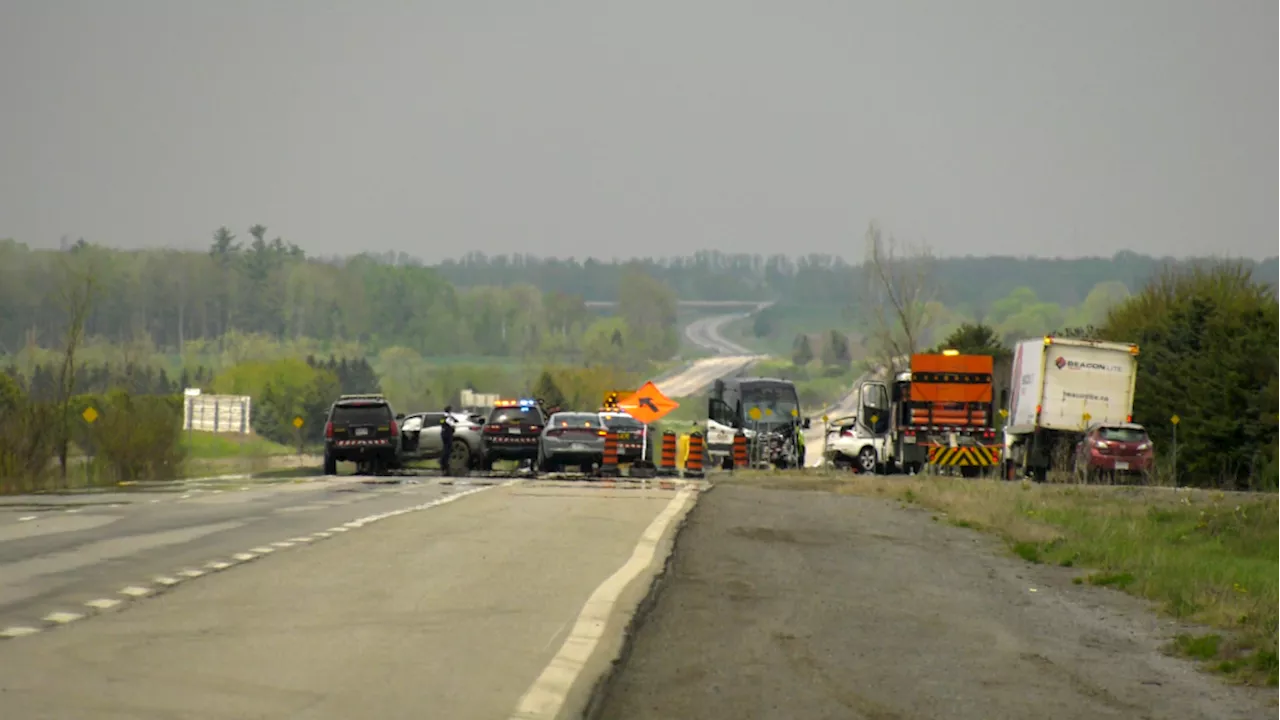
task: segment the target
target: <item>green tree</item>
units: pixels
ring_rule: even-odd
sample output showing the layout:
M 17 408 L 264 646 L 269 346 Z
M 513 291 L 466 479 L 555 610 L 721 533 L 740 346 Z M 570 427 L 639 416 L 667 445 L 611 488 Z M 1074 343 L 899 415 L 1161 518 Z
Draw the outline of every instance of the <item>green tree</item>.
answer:
M 1275 351 L 1280 322 L 1274 288 L 1254 282 L 1248 267 L 1242 263 L 1222 262 L 1166 271 L 1155 278 L 1137 294 L 1112 309 L 1100 331 L 1108 339 L 1139 344 L 1140 350 L 1134 418 L 1145 425 L 1165 458 L 1172 450 L 1172 415 L 1178 415 L 1178 479 L 1197 485 L 1214 485 L 1235 489 L 1275 488 L 1275 478 L 1261 476 L 1276 454 L 1279 359 Z
M 796 337 L 793 343 L 792 358 L 793 365 L 800 367 L 807 366 L 813 361 L 815 357 L 808 334 L 800 333 Z
M 618 291 L 619 314 L 626 324 L 627 332 L 623 335 L 629 339 L 632 352 L 642 355 L 645 360 L 664 360 L 673 356 L 678 348 L 678 338 L 676 326 L 678 299 L 672 289 L 636 264 L 625 272 L 619 282 Z
M 544 369 L 540 373 L 537 380 L 532 389 L 533 396 L 540 399 L 549 407 L 564 407 L 566 400 L 565 395 L 549 370 Z
M 822 362 L 825 367 L 843 369 L 848 368 L 851 363 L 851 354 L 848 339 L 845 335 L 837 330 L 831 330 L 827 335 L 822 351 Z
M 946 349 L 954 349 L 965 355 L 988 355 L 998 358 L 1003 358 L 1012 355 L 1009 347 L 1002 343 L 995 330 L 990 326 L 983 323 L 964 323 L 954 330 L 935 348 L 930 351 L 936 354 Z

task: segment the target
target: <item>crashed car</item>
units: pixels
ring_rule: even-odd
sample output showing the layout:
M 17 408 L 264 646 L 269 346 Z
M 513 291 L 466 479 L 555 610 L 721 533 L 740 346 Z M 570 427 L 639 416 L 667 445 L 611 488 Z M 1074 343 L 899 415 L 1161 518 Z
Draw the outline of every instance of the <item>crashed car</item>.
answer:
M 406 460 L 441 460 L 445 453 L 442 440 L 442 424 L 446 414 L 442 412 L 421 412 L 406 415 L 401 422 L 402 457 Z M 455 431 L 449 452 L 449 469 L 455 473 L 463 473 L 478 468 L 482 462 L 484 450 L 482 432 L 484 417 L 479 415 L 455 412 L 450 414 L 454 422 Z

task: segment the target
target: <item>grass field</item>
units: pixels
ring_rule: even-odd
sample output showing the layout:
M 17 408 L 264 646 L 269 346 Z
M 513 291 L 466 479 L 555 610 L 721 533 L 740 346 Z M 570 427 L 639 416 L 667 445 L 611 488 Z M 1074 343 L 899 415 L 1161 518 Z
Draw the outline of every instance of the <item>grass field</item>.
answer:
M 779 304 L 767 310 L 773 332 L 765 337 L 756 337 L 753 332 L 754 318 L 748 318 L 729 323 L 725 328 L 724 334 L 726 338 L 762 353 L 784 358 L 791 357 L 792 345 L 798 333 L 820 333 L 838 329 L 848 332 L 853 329 L 853 323 L 844 308 L 832 305 L 810 306 Z
M 1210 632 L 1180 635 L 1170 651 L 1201 661 L 1206 668 L 1240 682 L 1259 685 L 1277 685 L 1278 563 L 1277 496 L 1269 495 L 1124 487 L 1059 485 L 927 478 L 842 476 L 842 480 L 811 480 L 839 493 L 889 497 L 938 511 L 940 520 L 1000 535 L 1014 553 L 1028 561 L 1081 569 L 1075 582 L 1113 588 L 1152 600 L 1162 611 L 1179 619 L 1213 628 Z

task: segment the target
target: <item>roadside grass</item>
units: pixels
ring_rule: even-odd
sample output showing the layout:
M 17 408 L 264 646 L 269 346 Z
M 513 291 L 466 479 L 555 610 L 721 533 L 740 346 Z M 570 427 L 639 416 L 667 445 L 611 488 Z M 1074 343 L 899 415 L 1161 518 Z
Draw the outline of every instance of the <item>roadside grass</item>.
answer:
M 263 457 L 297 454 L 297 448 L 285 446 L 254 434 L 217 433 L 194 431 L 182 436 L 182 444 L 187 449 L 188 459 L 206 459 L 248 457 L 252 456 Z
M 1025 561 L 1083 569 L 1074 582 L 1116 589 L 1154 601 L 1165 612 L 1178 619 L 1215 628 L 1217 633 L 1179 635 L 1170 650 L 1203 663 L 1207 668 L 1239 683 L 1277 685 L 1277 632 L 1280 579 L 1277 522 L 1279 508 L 1275 495 L 1110 486 L 1049 485 L 943 478 L 914 479 L 858 476 L 836 482 L 837 493 L 888 497 L 940 511 L 951 524 L 997 534 Z

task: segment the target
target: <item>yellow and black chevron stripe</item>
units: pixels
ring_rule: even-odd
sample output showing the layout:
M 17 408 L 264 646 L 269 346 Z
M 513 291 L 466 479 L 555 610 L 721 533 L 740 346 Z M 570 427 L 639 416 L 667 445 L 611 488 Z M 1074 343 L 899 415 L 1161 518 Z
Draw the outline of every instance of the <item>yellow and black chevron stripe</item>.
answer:
M 929 447 L 928 454 L 928 463 L 933 465 L 952 466 L 994 466 L 1000 463 L 1001 446 L 977 446 L 937 447 Z

